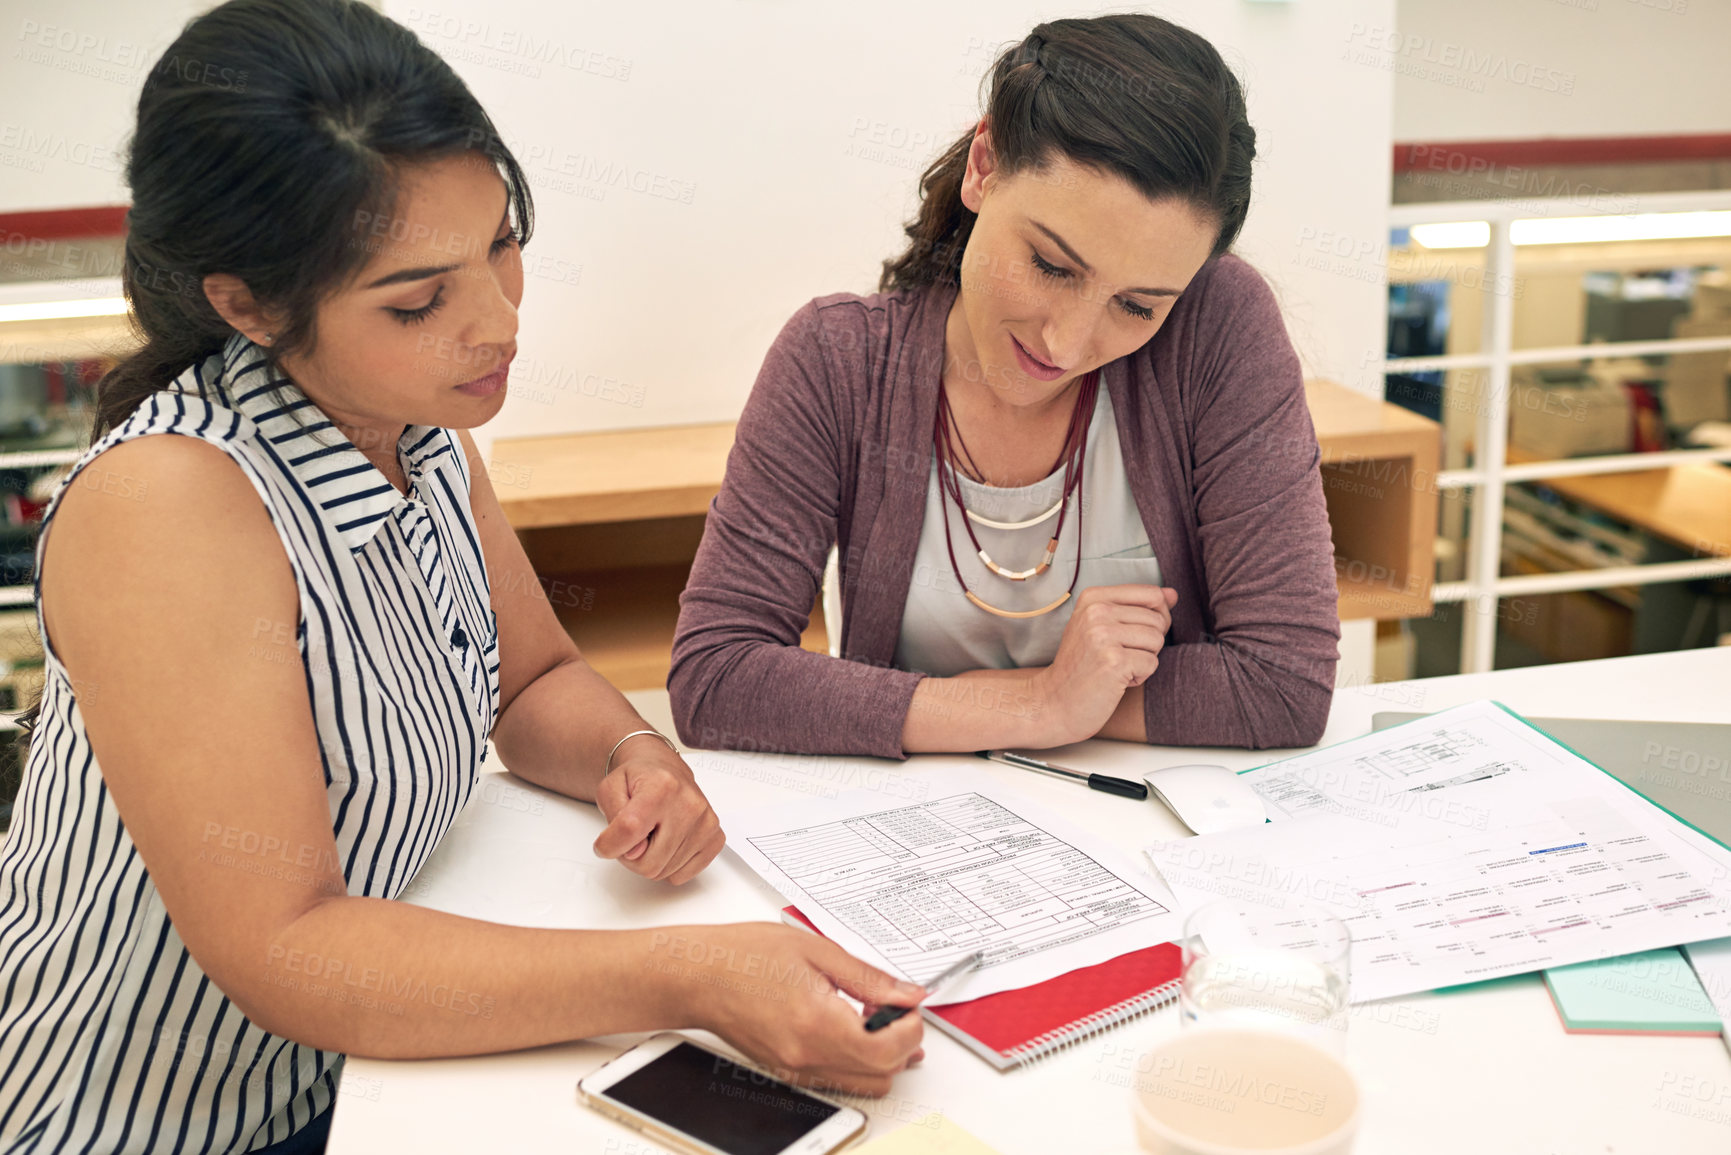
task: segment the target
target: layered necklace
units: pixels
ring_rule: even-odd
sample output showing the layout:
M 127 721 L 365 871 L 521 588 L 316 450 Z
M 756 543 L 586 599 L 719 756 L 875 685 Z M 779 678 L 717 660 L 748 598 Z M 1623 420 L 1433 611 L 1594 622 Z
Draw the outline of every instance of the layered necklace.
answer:
M 979 559 L 989 572 L 1008 581 L 1023 582 L 1050 570 L 1066 520 L 1072 492 L 1079 491 L 1083 479 L 1087 436 L 1098 395 L 1098 370 L 1088 374 L 1079 386 L 1063 449 L 1046 476 L 1055 474 L 1063 464 L 1063 488 L 1057 502 L 1042 513 L 1022 521 L 1007 522 L 989 519 L 967 508 L 963 496 L 956 452 L 972 480 L 984 478 L 960 434 L 941 377 L 934 440 L 945 540 L 954 575 L 967 600 L 980 609 L 1003 618 L 1029 618 L 1041 616 L 1058 608 L 1071 597 L 1079 577 L 1081 554 L 1082 502 L 1076 501 L 1078 545 L 1076 567 L 1069 586 L 1060 597 L 1041 608 L 1024 611 L 1005 610 L 989 604 L 968 588 L 957 563 L 945 499 L 953 500 L 963 514 L 963 525 Z M 1057 520 L 1039 563 L 1028 569 L 1010 571 L 993 560 L 977 538 L 975 523 L 999 530 L 1019 530 L 1041 525 L 1056 516 Z

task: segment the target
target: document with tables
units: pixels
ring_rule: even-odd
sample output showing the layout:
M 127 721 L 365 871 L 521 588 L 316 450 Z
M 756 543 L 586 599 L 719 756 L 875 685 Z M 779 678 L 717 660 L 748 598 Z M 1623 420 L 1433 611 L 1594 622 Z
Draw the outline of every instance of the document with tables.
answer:
M 944 1004 L 1026 986 L 1180 936 L 1182 927 L 1169 892 L 1136 859 L 1048 813 L 990 774 L 963 763 L 948 770 L 931 798 L 912 804 L 887 804 L 883 794 L 861 789 L 775 807 L 730 809 L 724 798 L 717 803 L 734 851 L 827 935 L 858 956 L 913 981 L 924 982 L 969 951 L 984 951 L 980 967 L 945 991 Z M 729 755 L 695 752 L 690 757 L 701 775 Z
M 1648 799 L 1725 847 L 1731 847 L 1731 724 L 1533 716 L 1528 716 L 1524 719 Z M 1373 729 L 1381 730 L 1427 716 L 1421 713 L 1383 711 L 1373 715 Z
M 1353 932 L 1352 1000 L 1361 1002 L 1724 936 L 1731 930 L 1731 853 L 1495 702 L 1480 701 L 1243 773 L 1264 798 L 1273 821 L 1263 827 L 1155 844 L 1147 852 L 1185 908 L 1225 895 L 1276 907 L 1308 902 L 1339 914 Z

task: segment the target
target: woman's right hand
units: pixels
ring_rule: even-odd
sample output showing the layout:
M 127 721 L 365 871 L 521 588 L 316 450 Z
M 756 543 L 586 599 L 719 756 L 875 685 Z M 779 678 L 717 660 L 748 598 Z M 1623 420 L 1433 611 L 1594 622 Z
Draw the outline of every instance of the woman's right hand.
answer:
M 878 1097 L 888 1092 L 894 1075 L 922 1057 L 923 1020 L 919 1014 L 909 1014 L 877 1032 L 866 1032 L 862 1014 L 838 995 L 839 990 L 864 1003 L 867 1016 L 880 1005 L 915 1005 L 927 992 L 858 960 L 823 936 L 773 923 L 750 923 L 682 928 L 656 934 L 674 967 L 662 968 L 687 983 L 693 1023 L 719 1035 L 778 1078 L 808 1086 L 827 1087 Z M 688 936 L 682 951 L 677 940 Z
M 1046 713 L 1047 745 L 1058 746 L 1094 737 L 1113 714 L 1128 689 L 1143 684 L 1154 672 L 1171 623 L 1171 608 L 1177 600 L 1176 589 L 1140 584 L 1090 587 L 1079 594 L 1054 659 L 1035 679 Z

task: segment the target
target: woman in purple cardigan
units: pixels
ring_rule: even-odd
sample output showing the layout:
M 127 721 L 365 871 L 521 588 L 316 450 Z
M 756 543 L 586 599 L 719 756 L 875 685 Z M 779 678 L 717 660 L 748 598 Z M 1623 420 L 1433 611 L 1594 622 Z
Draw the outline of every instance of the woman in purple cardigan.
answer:
M 1051 747 L 1096 736 L 1179 746 L 1299 747 L 1319 740 L 1330 708 L 1339 634 L 1331 538 L 1300 367 L 1267 284 L 1229 251 L 1248 210 L 1254 142 L 1239 84 L 1206 40 L 1151 15 L 1117 15 L 1045 23 L 994 63 L 987 114 L 925 173 L 907 252 L 885 264 L 880 294 L 818 297 L 793 316 L 770 349 L 747 405 L 683 598 L 668 686 L 680 735 L 694 746 L 901 757 L 912 752 Z M 840 548 L 840 659 L 799 648 L 832 543 Z

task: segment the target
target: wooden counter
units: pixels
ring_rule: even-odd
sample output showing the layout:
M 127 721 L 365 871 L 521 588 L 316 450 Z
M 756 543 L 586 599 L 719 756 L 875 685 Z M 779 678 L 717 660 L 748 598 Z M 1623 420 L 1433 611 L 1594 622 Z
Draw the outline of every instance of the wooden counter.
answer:
M 585 598 L 555 598 L 563 621 L 596 667 L 626 690 L 663 685 L 684 572 L 695 552 L 709 502 L 718 491 L 736 426 L 724 423 L 496 440 L 488 469 L 504 512 L 542 577 L 590 592 Z M 1306 393 L 1322 454 L 1324 487 L 1333 531 L 1342 618 L 1404 618 L 1429 614 L 1437 504 L 1434 482 L 1440 454 L 1440 427 L 1432 421 L 1326 381 L 1307 381 Z M 828 643 L 817 608 L 801 644 L 822 652 Z
M 1700 557 L 1731 557 L 1731 467 L 1710 463 L 1692 463 L 1657 469 L 1542 479 L 1532 482 L 1677 545 Z M 1507 459 L 1512 465 L 1540 459 L 1510 446 Z
M 736 423 L 724 423 L 505 439 L 494 442 L 490 464 L 501 506 L 512 526 L 519 529 L 655 519 L 704 514 L 720 486 Z
M 1333 532 L 1341 619 L 1395 619 L 1427 615 L 1433 611 L 1430 593 L 1435 571 L 1434 551 L 1439 495 L 1435 483 L 1440 461 L 1441 429 L 1435 422 L 1389 402 L 1370 398 L 1328 380 L 1309 380 L 1304 385 L 1322 456 L 1321 472 Z

